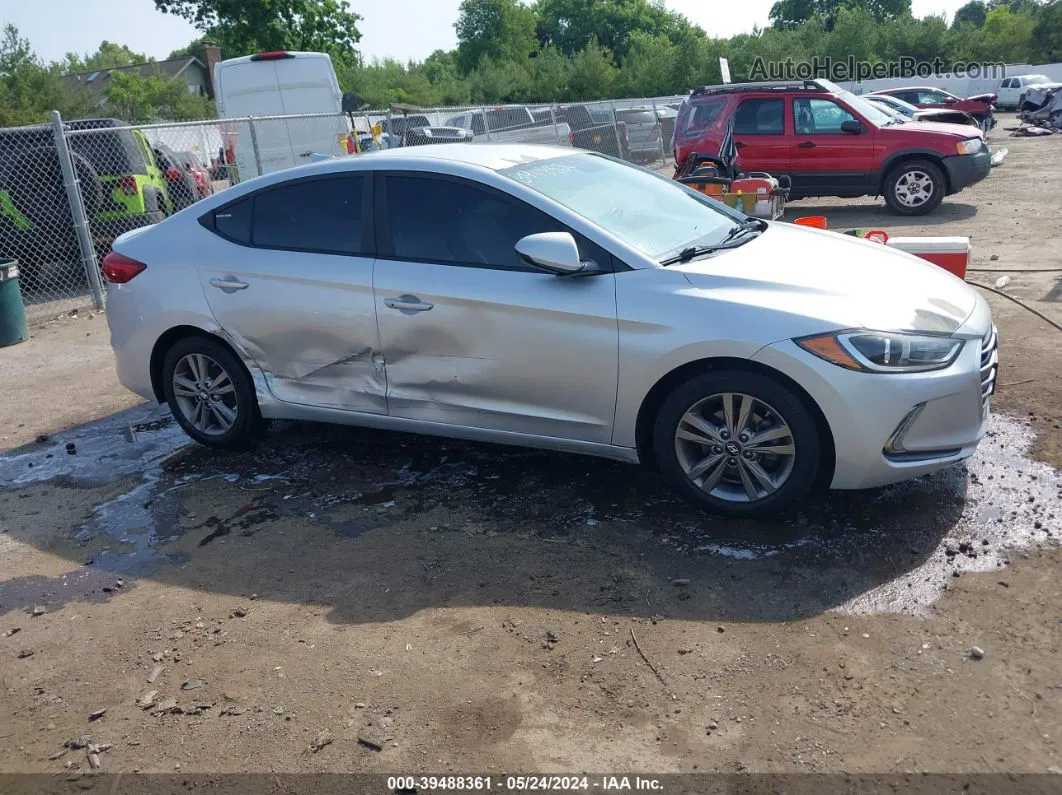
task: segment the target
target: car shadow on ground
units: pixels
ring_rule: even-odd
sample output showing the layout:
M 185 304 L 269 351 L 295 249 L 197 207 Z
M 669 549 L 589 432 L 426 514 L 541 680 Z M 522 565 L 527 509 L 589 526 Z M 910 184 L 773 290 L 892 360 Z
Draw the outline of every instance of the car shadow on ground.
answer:
M 938 552 L 942 539 L 958 527 L 966 505 L 968 474 L 961 466 L 913 482 L 876 491 L 824 493 L 770 521 L 733 520 L 706 515 L 675 497 L 666 481 L 644 468 L 587 457 L 308 423 L 276 423 L 248 452 L 226 453 L 189 445 L 166 412 L 142 405 L 0 457 L 0 480 L 21 488 L 0 493 L 0 514 L 12 537 L 67 558 L 82 568 L 60 578 L 20 577 L 0 583 L 0 613 L 82 599 L 121 598 L 113 580 L 123 576 L 126 590 L 140 578 L 214 593 L 325 606 L 336 623 L 362 623 L 395 620 L 427 608 L 505 605 L 707 620 L 785 621 L 815 615 L 857 600 L 886 598 L 898 609 L 918 610 L 917 591 L 949 575 L 951 561 Z M 70 523 L 39 521 L 56 497 L 56 485 L 88 500 Z M 92 488 L 110 490 L 102 502 L 91 499 Z
M 829 229 L 840 230 L 856 228 L 892 229 L 911 226 L 936 226 L 970 219 L 977 215 L 977 206 L 947 199 L 930 214 L 923 216 L 903 216 L 892 213 L 885 207 L 884 202 L 838 205 L 807 205 L 797 201 L 786 206 L 782 221 L 791 222 L 798 218 L 808 216 L 826 216 Z

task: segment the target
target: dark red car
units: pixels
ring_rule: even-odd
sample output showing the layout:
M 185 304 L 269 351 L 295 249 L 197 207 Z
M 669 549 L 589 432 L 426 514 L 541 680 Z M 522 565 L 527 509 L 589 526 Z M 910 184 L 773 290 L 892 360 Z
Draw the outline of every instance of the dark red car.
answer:
M 998 96 L 990 93 L 960 98 L 936 87 L 905 87 L 881 90 L 872 93 L 896 97 L 920 108 L 944 108 L 963 111 L 974 117 L 986 132 L 995 126 L 994 107 Z
M 205 198 L 213 194 L 213 189 L 210 177 L 210 171 L 199 159 L 193 151 L 184 151 L 176 154 L 183 159 L 183 163 L 193 177 L 195 182 L 198 198 Z
M 979 131 L 971 126 L 912 121 L 902 123 L 879 108 L 826 80 L 735 84 L 697 88 L 682 104 L 676 123 L 675 141 L 676 175 L 681 175 L 692 154 L 718 155 L 731 119 L 739 169 L 791 177 L 791 198 L 822 196 L 883 196 L 891 210 L 903 215 L 923 215 L 935 209 L 944 197 L 986 178 L 992 165 L 989 151 Z

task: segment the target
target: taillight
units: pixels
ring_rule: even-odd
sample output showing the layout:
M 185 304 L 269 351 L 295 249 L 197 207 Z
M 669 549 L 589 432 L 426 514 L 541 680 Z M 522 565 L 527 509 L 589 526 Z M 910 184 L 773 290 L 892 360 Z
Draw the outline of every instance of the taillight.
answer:
M 124 256 L 116 252 L 112 251 L 103 258 L 101 270 L 108 283 L 117 284 L 123 284 L 128 282 L 140 273 L 146 269 L 146 264 Z
M 182 178 L 182 173 L 177 167 L 171 167 L 166 171 L 165 176 L 166 180 L 171 182 L 180 181 Z
M 138 188 L 135 176 L 133 175 L 120 175 L 117 181 L 117 184 L 120 190 L 125 194 L 131 196 L 136 196 L 138 193 Z

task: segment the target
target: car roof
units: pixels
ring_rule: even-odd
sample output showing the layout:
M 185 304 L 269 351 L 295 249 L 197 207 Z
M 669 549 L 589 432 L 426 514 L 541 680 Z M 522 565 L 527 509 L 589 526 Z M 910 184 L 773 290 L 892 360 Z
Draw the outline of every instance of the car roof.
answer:
M 693 99 L 702 96 L 739 93 L 760 92 L 770 93 L 777 92 L 797 92 L 830 93 L 836 88 L 827 81 L 817 80 L 798 80 L 794 81 L 775 81 L 735 83 L 720 85 L 706 85 L 695 88 L 689 97 Z
M 298 176 L 349 170 L 371 169 L 376 170 L 417 168 L 419 164 L 427 165 L 443 162 L 465 164 L 497 171 L 511 167 L 559 157 L 585 155 L 583 151 L 567 147 L 524 144 L 478 143 L 460 144 L 448 143 L 404 147 L 368 152 L 358 156 L 334 158 L 279 171 L 241 183 L 248 185 L 259 180 L 277 181 Z

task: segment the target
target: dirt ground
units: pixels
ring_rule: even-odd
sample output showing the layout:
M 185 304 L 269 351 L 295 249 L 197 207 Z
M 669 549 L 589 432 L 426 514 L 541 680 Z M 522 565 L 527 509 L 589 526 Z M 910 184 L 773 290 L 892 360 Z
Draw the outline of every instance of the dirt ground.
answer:
M 35 328 L 32 341 L 0 352 L 0 628 L 0 772 L 88 773 L 91 761 L 78 739 L 89 734 L 104 772 L 702 772 L 949 772 L 1062 773 L 1062 551 L 1056 546 L 1062 527 L 1062 334 L 1005 299 L 989 294 L 1001 336 L 1001 377 L 989 435 L 970 463 L 899 487 L 821 496 L 789 515 L 759 523 L 719 520 L 686 507 L 653 475 L 634 467 L 589 458 L 308 424 L 277 423 L 253 451 L 226 455 L 190 446 L 164 410 L 138 403 L 115 382 L 104 316 L 84 311 Z M 1010 149 L 1005 165 L 926 219 L 902 223 L 874 200 L 799 202 L 790 215 L 826 213 L 833 228 L 881 226 L 891 233 L 969 235 L 975 266 L 1012 275 L 1006 291 L 1062 323 L 1062 138 L 1011 140 L 997 127 L 991 142 Z M 978 271 L 971 279 L 991 286 L 1002 273 Z

